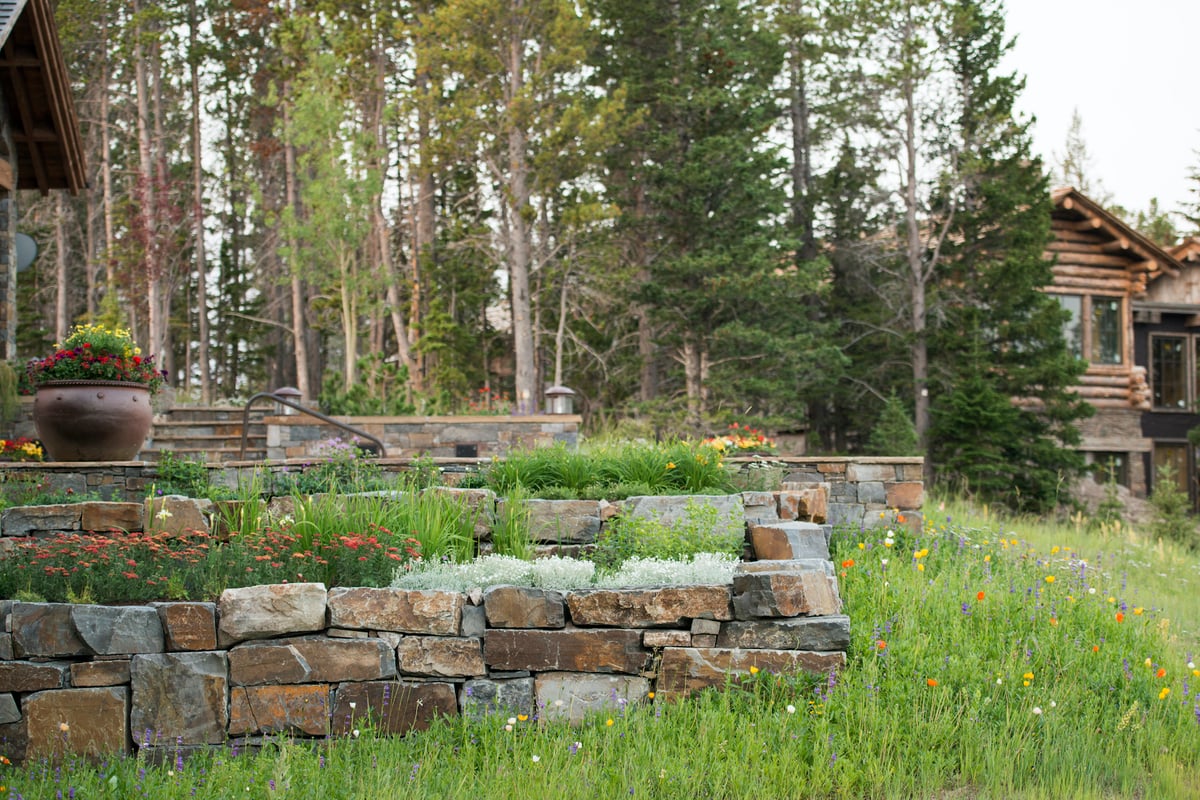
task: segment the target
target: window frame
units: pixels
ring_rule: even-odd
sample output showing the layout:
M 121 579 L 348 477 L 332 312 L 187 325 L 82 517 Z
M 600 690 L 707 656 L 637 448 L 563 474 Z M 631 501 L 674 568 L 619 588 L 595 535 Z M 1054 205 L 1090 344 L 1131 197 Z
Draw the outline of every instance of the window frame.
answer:
M 1131 362 L 1130 345 L 1130 328 L 1128 316 L 1128 298 L 1125 294 L 1098 292 L 1068 291 L 1048 291 L 1059 303 L 1060 307 L 1071 312 L 1073 325 L 1080 331 L 1079 342 L 1080 350 L 1076 352 L 1072 338 L 1068 335 L 1068 327 L 1064 325 L 1063 334 L 1072 353 L 1078 357 L 1087 361 L 1089 368 L 1112 369 L 1128 369 Z M 1096 361 L 1092 359 L 1093 350 L 1096 345 L 1096 333 L 1093 328 L 1094 320 L 1093 298 L 1117 301 L 1117 332 L 1119 339 L 1117 346 L 1117 362 Z M 1080 307 L 1078 319 L 1074 315 L 1074 311 L 1067 308 L 1060 298 L 1078 298 Z
M 1156 413 L 1195 414 L 1200 402 L 1200 375 L 1197 371 L 1200 366 L 1200 334 L 1165 332 L 1151 332 L 1147 342 L 1147 381 L 1150 388 L 1151 409 Z M 1183 407 L 1158 404 L 1155 388 L 1158 379 L 1155 347 L 1156 341 L 1169 339 L 1183 342 L 1183 359 L 1184 403 Z

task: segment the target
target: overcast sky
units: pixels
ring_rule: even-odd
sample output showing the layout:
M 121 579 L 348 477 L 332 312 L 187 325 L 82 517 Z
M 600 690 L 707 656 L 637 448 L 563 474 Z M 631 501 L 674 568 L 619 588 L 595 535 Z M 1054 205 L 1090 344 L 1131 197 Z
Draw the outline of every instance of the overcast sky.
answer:
M 1145 210 L 1153 196 L 1158 198 L 1161 210 L 1176 211 L 1184 202 L 1194 202 L 1186 174 L 1200 165 L 1200 106 L 1197 87 L 1200 70 L 1197 37 L 1200 32 L 1200 0 L 1005 0 L 1008 34 L 1018 39 L 1007 65 L 1028 79 L 1017 108 L 1035 116 L 1034 145 L 1052 170 L 1064 148 L 1073 110 L 1078 108 L 1091 165 L 1092 183 L 1098 181 L 1114 202 L 1132 210 Z

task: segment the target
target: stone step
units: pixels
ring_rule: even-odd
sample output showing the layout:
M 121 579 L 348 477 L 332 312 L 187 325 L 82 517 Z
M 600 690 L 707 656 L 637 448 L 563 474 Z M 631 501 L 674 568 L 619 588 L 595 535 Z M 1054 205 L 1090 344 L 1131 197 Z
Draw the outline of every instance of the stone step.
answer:
M 226 447 L 209 447 L 175 446 L 169 443 L 164 446 L 156 445 L 148 445 L 140 451 L 139 459 L 149 462 L 156 462 L 161 452 L 169 452 L 174 456 L 183 460 L 198 460 L 208 463 L 221 463 L 242 460 L 240 446 Z M 248 444 L 244 457 L 245 461 L 264 461 L 268 458 L 266 448 L 255 448 Z
M 240 407 L 210 406 L 173 406 L 160 416 L 173 421 L 198 421 L 202 422 L 217 421 L 224 421 L 240 423 L 243 419 L 244 409 Z M 257 405 L 251 410 L 250 419 L 255 420 L 267 415 L 272 406 L 264 403 L 263 405 Z
M 242 430 L 242 422 L 222 421 L 180 421 L 169 419 L 162 420 L 156 419 L 153 426 L 156 436 L 166 435 L 179 438 L 224 436 L 229 437 L 240 437 Z M 253 422 L 249 426 L 250 436 L 265 436 L 266 430 L 264 424 Z

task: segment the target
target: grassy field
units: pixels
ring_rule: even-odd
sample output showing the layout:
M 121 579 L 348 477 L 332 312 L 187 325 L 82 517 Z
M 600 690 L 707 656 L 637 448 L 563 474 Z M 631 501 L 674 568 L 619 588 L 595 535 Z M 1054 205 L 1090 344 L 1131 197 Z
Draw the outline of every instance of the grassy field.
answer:
M 451 719 L 404 739 L 378 739 L 365 730 L 325 747 L 274 741 L 257 754 L 225 752 L 153 768 L 141 760 L 0 768 L 9 797 L 288 798 L 621 798 L 799 798 L 804 797 L 973 798 L 1200 798 L 1200 671 L 1191 661 L 1200 649 L 1200 559 L 1119 527 L 1089 532 L 1087 526 L 998 519 L 983 510 L 934 500 L 922 535 L 900 531 L 838 532 L 834 556 L 853 636 L 848 666 L 834 678 L 794 678 L 758 673 L 680 704 L 652 701 L 622 709 L 574 728 L 513 718 L 470 724 Z

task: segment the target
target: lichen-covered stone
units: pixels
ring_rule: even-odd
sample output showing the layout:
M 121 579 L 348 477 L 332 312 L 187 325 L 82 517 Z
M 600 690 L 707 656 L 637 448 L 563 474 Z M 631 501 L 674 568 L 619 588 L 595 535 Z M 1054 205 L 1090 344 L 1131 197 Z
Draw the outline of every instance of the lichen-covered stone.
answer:
M 84 531 L 101 532 L 115 530 L 128 532 L 144 530 L 143 515 L 143 503 L 89 501 L 79 504 L 80 520 L 80 529 Z
M 465 717 L 474 721 L 479 721 L 490 715 L 511 716 L 524 715 L 532 717 L 535 706 L 534 679 L 530 677 L 501 680 L 489 679 L 466 680 L 459 695 L 460 713 Z
M 791 650 L 746 650 L 734 648 L 668 648 L 663 651 L 659 672 L 658 695 L 666 700 L 689 694 L 704 688 L 724 685 L 731 675 L 749 675 L 751 666 L 768 673 L 826 672 L 840 668 L 845 662 L 845 652 L 818 652 Z
M 68 754 L 98 757 L 127 753 L 130 741 L 128 724 L 129 690 L 123 686 L 113 687 L 68 689 L 38 692 L 25 698 L 22 707 L 28 738 L 27 757 L 57 760 Z
M 729 495 L 647 496 L 637 496 L 628 498 L 624 501 L 621 516 L 650 518 L 672 528 L 694 516 L 698 512 L 711 513 L 715 512 L 717 529 L 736 535 L 743 531 L 745 524 L 745 513 L 741 494 Z M 705 511 L 712 508 L 713 512 Z
M 181 534 L 199 531 L 206 534 L 210 532 L 209 515 L 213 503 L 205 498 L 190 498 L 178 495 L 168 495 L 159 497 L 149 497 L 144 501 L 145 529 L 174 534 Z
M 730 587 L 726 585 L 714 586 L 679 586 L 648 589 L 625 589 L 580 591 L 567 593 L 567 605 L 574 625 L 631 628 L 660 627 L 678 627 L 695 618 L 726 620 L 732 618 L 730 607 Z
M 691 645 L 692 634 L 688 631 L 676 630 L 650 629 L 643 634 L 643 646 L 647 648 L 678 647 L 686 647 Z
M 165 636 L 165 648 L 170 651 L 201 651 L 217 649 L 216 604 L 207 602 L 160 602 L 151 604 L 158 614 Z
M 756 557 L 761 560 L 781 560 L 814 558 L 827 560 L 830 556 L 824 532 L 821 526 L 811 522 L 781 521 L 772 523 L 753 523 L 748 526 L 749 538 Z
M 15 655 L 20 658 L 87 655 L 91 651 L 77 634 L 71 620 L 73 605 L 66 603 L 36 603 L 14 602 L 11 614 Z
M 506 630 L 498 629 L 489 631 L 484 644 L 484 659 L 490 669 L 504 671 L 563 671 L 640 674 L 649 654 L 641 645 L 641 633 L 635 630 Z
M 79 662 L 71 665 L 70 674 L 70 682 L 75 687 L 94 687 L 124 685 L 130 683 L 130 659 L 102 660 L 101 661 Z
M 0 693 L 0 725 L 5 725 L 17 722 L 21 719 L 20 711 L 13 694 L 9 693 Z
M 817 523 L 825 523 L 829 515 L 829 502 L 830 488 L 827 483 L 799 483 L 787 484 L 778 494 L 778 517 L 783 520 L 805 520 Z
M 831 616 L 765 620 L 737 621 L 724 624 L 715 644 L 719 647 L 730 648 L 822 651 L 848 650 L 850 639 L 850 618 L 844 615 Z
M 0 692 L 30 692 L 49 689 L 57 689 L 67 685 L 70 669 L 70 662 L 43 662 L 9 661 L 0 663 Z
M 307 636 L 264 641 L 254 641 L 240 644 L 229 651 L 230 681 L 235 685 L 330 683 L 342 680 L 347 681 L 379 680 L 396 676 L 395 654 L 381 639 L 333 639 L 320 636 Z
M 455 716 L 458 712 L 456 693 L 453 684 L 442 682 L 377 682 L 343 683 L 336 689 L 331 728 L 335 734 L 345 735 L 371 721 L 380 733 L 400 734 L 427 729 L 433 720 L 440 716 Z
M 392 589 L 388 588 L 353 588 L 335 587 L 328 592 L 329 625 L 335 627 L 452 636 L 459 634 L 465 596 L 457 592 Z
M 529 517 L 530 538 L 535 542 L 550 543 L 585 544 L 594 542 L 601 526 L 601 511 L 599 501 L 587 500 L 550 500 L 532 499 L 524 501 Z M 500 500 L 498 514 L 503 514 L 506 500 Z
M 832 615 L 842 611 L 835 580 L 824 567 L 825 562 L 819 562 L 823 567 L 807 569 L 794 566 L 802 562 L 767 562 L 780 567 L 770 570 L 761 570 L 761 565 L 753 571 L 739 567 L 733 577 L 733 602 L 735 617 L 740 620 L 764 618 Z
M 177 741 L 181 744 L 218 744 L 225 740 L 228 721 L 228 659 L 224 652 L 183 652 L 139 655 L 134 656 L 131 663 L 132 704 L 130 714 L 130 728 L 139 739 L 146 730 L 165 741 Z
M 483 603 L 488 625 L 493 628 L 537 628 L 558 629 L 564 627 L 566 622 L 563 593 L 557 591 L 535 588 L 503 585 L 491 587 L 483 593 Z
M 486 674 L 480 638 L 406 636 L 398 645 L 396 652 L 400 673 L 407 675 L 430 677 L 474 677 Z
M 72 504 L 58 505 L 28 506 L 11 506 L 0 511 L 0 531 L 5 536 L 24 536 L 37 533 L 80 531 L 81 517 L 79 508 Z
M 604 711 L 615 714 L 629 704 L 639 702 L 646 698 L 650 689 L 650 681 L 644 677 L 619 675 L 595 675 L 558 672 L 541 674 L 536 678 L 536 697 L 542 720 L 550 721 L 566 720 L 573 724 L 581 723 L 588 715 Z
M 324 735 L 329 731 L 331 705 L 329 684 L 312 685 L 262 686 L 236 686 L 231 689 L 229 735 L 234 736 L 259 733 L 266 734 L 283 733 L 316 736 Z
M 162 652 L 164 648 L 164 636 L 158 612 L 147 606 L 114 606 L 80 605 L 72 609 L 71 620 L 79 637 L 92 652 L 101 655 L 117 655 Z
M 218 631 L 219 641 L 224 645 L 251 639 L 268 638 L 290 634 L 318 631 L 326 627 L 326 590 L 322 583 L 299 583 L 264 585 L 223 590 L 217 604 L 219 624 Z

